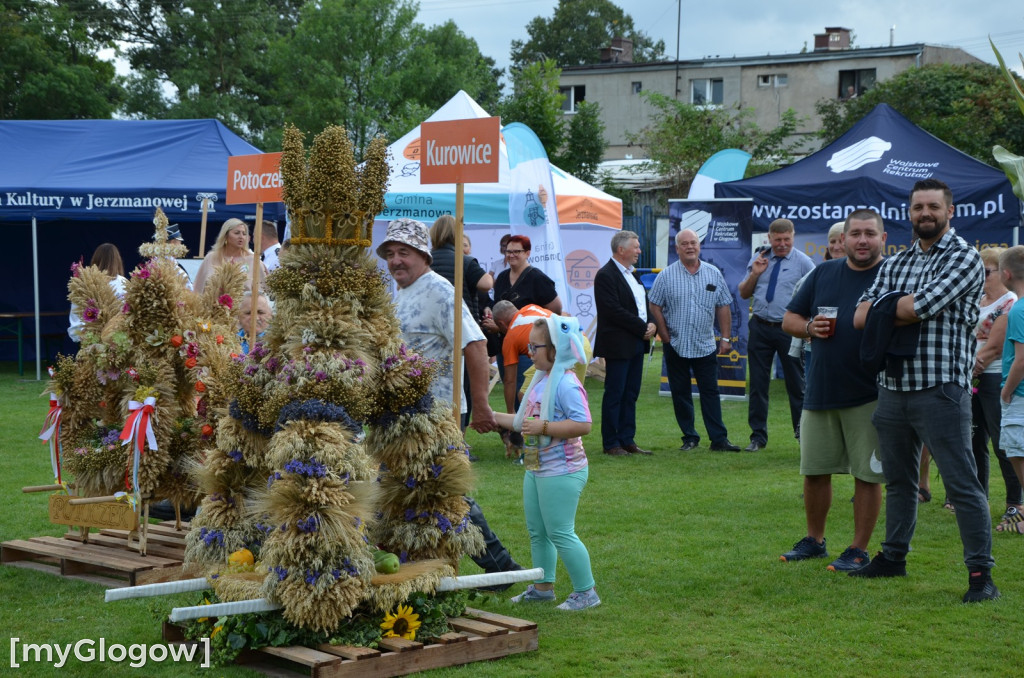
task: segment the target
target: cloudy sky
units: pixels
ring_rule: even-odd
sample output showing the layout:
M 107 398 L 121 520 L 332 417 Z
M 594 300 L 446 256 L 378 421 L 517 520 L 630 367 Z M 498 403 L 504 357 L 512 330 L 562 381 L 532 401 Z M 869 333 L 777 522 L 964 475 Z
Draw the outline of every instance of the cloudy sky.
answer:
M 924 4 L 882 0 L 771 0 L 729 0 L 725 2 L 683 0 L 679 54 L 681 60 L 709 56 L 748 56 L 797 53 L 806 45 L 813 50 L 813 36 L 831 25 L 853 29 L 856 47 L 888 46 L 893 25 L 896 46 L 921 42 L 961 47 L 978 58 L 996 63 L 987 41 L 990 34 L 1006 60 L 1020 71 L 1018 52 L 1024 52 L 1024 5 L 1014 0 L 932 0 Z M 527 38 L 525 26 L 534 16 L 552 17 L 558 0 L 420 0 L 419 20 L 428 27 L 452 18 L 462 31 L 477 41 L 482 53 L 495 59 L 499 67 L 508 67 L 511 40 Z M 675 58 L 679 0 L 618 0 L 617 4 L 632 16 L 636 28 L 665 43 L 667 57 Z

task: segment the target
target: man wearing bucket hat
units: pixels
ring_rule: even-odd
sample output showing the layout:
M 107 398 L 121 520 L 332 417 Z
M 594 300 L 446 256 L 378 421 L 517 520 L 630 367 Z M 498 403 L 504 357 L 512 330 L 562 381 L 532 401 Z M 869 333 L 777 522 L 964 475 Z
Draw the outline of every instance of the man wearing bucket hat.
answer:
M 431 393 L 438 402 L 451 402 L 453 398 L 453 374 L 451 357 L 453 353 L 455 292 L 452 284 L 431 270 L 432 256 L 427 226 L 419 221 L 403 218 L 389 222 L 384 240 L 375 251 L 387 263 L 388 269 L 398 288 L 395 300 L 396 312 L 405 342 L 423 357 L 436 360 L 443 366 L 431 386 Z M 473 402 L 471 427 L 482 433 L 498 429 L 494 415 L 488 403 L 489 366 L 484 335 L 464 304 L 462 308 L 462 347 L 469 377 Z M 522 570 L 490 528 L 480 508 L 470 497 L 465 497 L 470 509 L 470 520 L 481 529 L 485 542 L 485 551 L 472 559 L 487 572 Z M 465 396 L 463 392 L 461 411 L 466 412 Z M 508 584 L 493 588 L 506 589 Z
M 436 360 L 443 366 L 431 388 L 432 395 L 440 402 L 451 402 L 453 398 L 453 384 L 452 361 L 454 329 L 454 288 L 446 279 L 431 270 L 432 257 L 427 227 L 420 221 L 404 218 L 389 222 L 384 240 L 375 251 L 387 263 L 388 269 L 398 288 L 395 300 L 396 311 L 406 343 L 424 357 Z M 482 433 L 496 429 L 493 412 L 487 400 L 489 372 L 485 337 L 467 308 L 462 306 L 462 348 L 473 396 L 472 428 Z M 461 411 L 467 410 L 463 393 Z

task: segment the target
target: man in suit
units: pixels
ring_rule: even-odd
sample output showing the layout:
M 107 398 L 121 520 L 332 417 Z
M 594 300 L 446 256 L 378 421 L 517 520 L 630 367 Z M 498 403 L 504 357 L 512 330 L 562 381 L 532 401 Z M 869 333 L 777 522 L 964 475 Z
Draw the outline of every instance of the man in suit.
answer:
M 636 402 L 641 388 L 643 361 L 656 330 L 654 323 L 649 322 L 647 294 L 634 268 L 641 251 L 637 234 L 623 229 L 611 239 L 612 259 L 597 272 L 594 281 L 594 294 L 597 316 L 594 355 L 605 359 L 606 374 L 602 404 L 602 434 L 604 453 L 614 456 L 651 453 L 637 446 L 634 440 L 636 429 Z

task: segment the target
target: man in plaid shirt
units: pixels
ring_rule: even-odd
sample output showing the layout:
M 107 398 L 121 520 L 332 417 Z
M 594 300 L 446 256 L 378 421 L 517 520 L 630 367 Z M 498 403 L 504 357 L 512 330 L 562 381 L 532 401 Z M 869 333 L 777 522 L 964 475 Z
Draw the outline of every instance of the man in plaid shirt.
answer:
M 906 576 L 906 558 L 917 522 L 919 465 L 922 442 L 926 444 L 940 467 L 950 501 L 954 504 L 970 583 L 963 602 L 977 602 L 1000 597 L 989 573 L 994 564 L 991 552 L 991 526 L 986 492 L 978 480 L 971 445 L 971 371 L 976 347 L 971 334 L 979 316 L 978 305 L 984 281 L 984 269 L 979 253 L 955 233 L 948 223 L 953 214 L 952 193 L 946 184 L 933 178 L 917 182 L 910 193 L 909 215 L 916 241 L 907 249 L 885 260 L 873 285 L 863 295 L 853 324 L 860 329 L 866 325 L 873 303 L 887 293 L 899 292 L 894 318 L 896 326 L 920 323 L 920 336 L 916 353 L 902 364 L 902 374 L 888 370 L 879 374 L 879 399 L 872 420 L 878 432 L 880 457 L 886 482 L 886 536 L 881 550 L 866 567 L 849 574 L 860 578 Z

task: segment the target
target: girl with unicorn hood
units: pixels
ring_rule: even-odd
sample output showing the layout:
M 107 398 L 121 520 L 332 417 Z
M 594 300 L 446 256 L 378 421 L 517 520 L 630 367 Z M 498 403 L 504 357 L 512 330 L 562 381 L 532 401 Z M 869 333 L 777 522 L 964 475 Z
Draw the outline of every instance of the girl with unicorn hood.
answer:
M 537 440 L 536 448 L 527 452 L 523 487 L 524 509 L 531 545 L 533 565 L 544 569 L 544 577 L 527 588 L 525 592 L 512 598 L 514 603 L 553 601 L 557 557 L 561 557 L 572 579 L 573 591 L 558 608 L 570 612 L 600 605 L 591 568 L 589 553 L 575 531 L 575 517 L 580 496 L 588 478 L 588 463 L 581 438 L 590 432 L 592 422 L 586 390 L 571 368 L 577 362 L 585 362 L 583 336 L 577 319 L 555 315 L 535 322 L 531 329 L 528 348 L 537 370 L 515 415 L 494 413 L 498 423 Z

